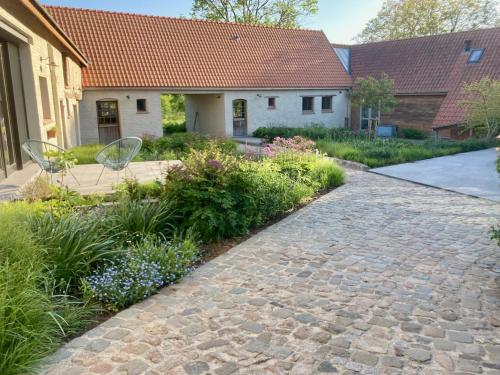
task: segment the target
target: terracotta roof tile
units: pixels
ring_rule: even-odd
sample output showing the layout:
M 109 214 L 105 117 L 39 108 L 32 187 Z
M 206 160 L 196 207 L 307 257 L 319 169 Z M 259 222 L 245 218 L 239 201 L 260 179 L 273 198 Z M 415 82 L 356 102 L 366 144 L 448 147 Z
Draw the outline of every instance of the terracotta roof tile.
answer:
M 106 87 L 146 87 L 179 88 L 336 88 L 351 86 L 351 80 L 336 56 L 323 32 L 308 30 L 296 30 L 209 21 L 194 20 L 49 6 L 47 10 L 82 50 L 90 61 L 89 67 L 83 70 L 83 84 L 85 88 Z
M 462 84 L 478 80 L 486 76 L 493 78 L 500 79 L 500 28 L 487 29 L 392 41 L 355 45 L 351 47 L 352 55 L 351 59 L 353 79 L 370 75 L 375 77 L 385 72 L 395 81 L 395 85 L 397 93 L 434 93 L 443 92 L 447 94 L 433 122 L 434 127 L 461 123 L 463 119 L 463 109 L 459 104 L 462 97 Z M 470 40 L 472 48 L 485 48 L 484 53 L 479 63 L 467 64 L 469 53 L 464 51 L 465 40 Z

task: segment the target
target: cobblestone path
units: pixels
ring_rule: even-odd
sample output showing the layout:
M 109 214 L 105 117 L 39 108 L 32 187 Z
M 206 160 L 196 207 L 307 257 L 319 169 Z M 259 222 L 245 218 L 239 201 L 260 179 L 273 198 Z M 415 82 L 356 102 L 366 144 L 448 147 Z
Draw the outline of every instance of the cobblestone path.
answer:
M 108 374 L 307 374 L 500 374 L 500 248 L 489 239 L 488 230 L 491 225 L 500 221 L 500 204 L 363 172 L 351 172 L 346 184 L 203 266 L 176 286 L 165 289 L 151 298 L 124 311 L 81 337 L 70 342 L 53 357 L 54 365 L 46 371 L 50 375 Z

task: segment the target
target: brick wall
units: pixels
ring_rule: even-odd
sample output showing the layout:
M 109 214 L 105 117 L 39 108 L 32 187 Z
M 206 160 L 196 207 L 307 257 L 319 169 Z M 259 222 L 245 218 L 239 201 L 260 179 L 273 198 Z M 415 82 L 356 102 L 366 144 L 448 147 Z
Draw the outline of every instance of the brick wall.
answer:
M 398 126 L 398 128 L 413 128 L 429 132 L 432 132 L 432 122 L 438 111 L 445 95 L 427 95 L 417 96 L 413 95 L 401 96 L 396 96 L 398 103 L 394 110 L 390 113 L 381 116 L 381 123 L 386 124 L 393 124 Z M 353 129 L 358 130 L 360 125 L 360 114 L 359 107 L 352 106 L 352 125 Z

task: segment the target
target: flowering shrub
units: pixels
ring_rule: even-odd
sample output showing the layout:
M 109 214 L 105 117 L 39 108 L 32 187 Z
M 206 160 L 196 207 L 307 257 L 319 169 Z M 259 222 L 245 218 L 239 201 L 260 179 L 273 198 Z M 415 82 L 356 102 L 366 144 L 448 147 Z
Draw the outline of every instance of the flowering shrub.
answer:
M 286 151 L 309 152 L 313 152 L 315 149 L 315 142 L 311 140 L 304 138 L 300 136 L 296 136 L 289 138 L 275 137 L 272 143 L 265 146 L 263 150 L 264 154 L 269 157 L 275 157 L 278 153 Z
M 273 157 L 254 161 L 233 155 L 224 154 L 215 147 L 200 151 L 193 151 L 185 158 L 183 168 L 170 171 L 166 178 L 162 199 L 172 203 L 172 208 L 178 215 L 177 228 L 194 227 L 202 240 L 207 242 L 220 239 L 245 235 L 250 228 L 261 224 L 273 217 L 289 210 L 304 200 L 314 195 L 318 190 L 340 185 L 343 180 L 342 170 L 330 161 L 319 163 L 322 158 L 312 153 L 292 152 L 283 149 Z
M 154 237 L 145 237 L 143 242 L 133 246 L 127 251 L 125 256 L 105 262 L 89 276 L 83 280 L 83 289 L 87 298 L 101 302 L 113 311 L 140 301 L 154 293 L 162 286 L 170 285 L 189 272 L 198 255 L 197 248 L 190 238 L 175 243 Z
M 85 279 L 84 284 L 84 289 L 88 296 L 105 304 L 113 310 L 119 309 L 136 302 L 140 301 L 153 293 L 163 285 L 163 280 L 159 269 L 159 265 L 153 262 L 141 261 L 135 261 L 130 256 L 129 258 L 113 260 L 106 263 Z

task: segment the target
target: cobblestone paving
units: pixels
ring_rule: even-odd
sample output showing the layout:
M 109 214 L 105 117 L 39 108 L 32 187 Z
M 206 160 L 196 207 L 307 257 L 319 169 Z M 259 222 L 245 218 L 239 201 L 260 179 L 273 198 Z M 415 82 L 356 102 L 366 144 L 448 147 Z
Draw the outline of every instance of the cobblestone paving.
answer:
M 53 367 L 46 374 L 215 374 L 318 374 L 328 373 L 351 374 L 500 374 L 500 249 L 488 239 L 488 227 L 500 219 L 500 204 L 363 172 L 351 172 L 348 183 L 205 265 L 174 287 L 167 288 L 144 302 L 126 310 L 83 336 L 72 341 L 55 355 Z

